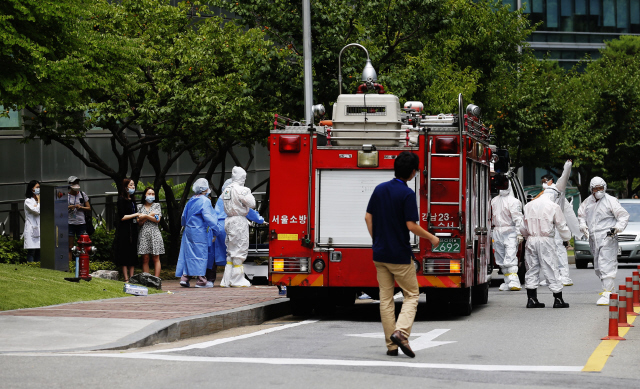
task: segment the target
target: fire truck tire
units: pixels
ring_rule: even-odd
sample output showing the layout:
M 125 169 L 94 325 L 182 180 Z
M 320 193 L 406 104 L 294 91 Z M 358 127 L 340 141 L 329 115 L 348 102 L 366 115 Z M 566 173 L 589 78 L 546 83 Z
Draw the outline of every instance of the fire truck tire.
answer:
M 451 304 L 451 306 L 453 313 L 462 316 L 469 316 L 471 313 L 473 308 L 472 299 L 472 288 L 465 288 L 461 290 L 460 299 L 456 302 Z
M 313 307 L 308 299 L 298 298 L 291 298 L 290 300 L 291 314 L 294 316 L 310 316 L 312 312 Z
M 334 301 L 327 299 L 316 300 L 315 311 L 315 313 L 320 316 L 322 316 L 329 315 L 334 313 L 336 309 L 336 305 Z
M 472 300 L 474 305 L 483 305 L 488 303 L 489 283 L 484 283 L 473 287 L 472 291 L 473 295 Z

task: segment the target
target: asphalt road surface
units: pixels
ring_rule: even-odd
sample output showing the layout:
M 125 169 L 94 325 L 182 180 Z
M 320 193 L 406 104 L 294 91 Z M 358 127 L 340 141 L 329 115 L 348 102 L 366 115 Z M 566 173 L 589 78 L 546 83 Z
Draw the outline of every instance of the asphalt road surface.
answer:
M 569 309 L 552 309 L 552 293 L 545 287 L 539 288 L 539 300 L 548 304 L 546 309 L 525 309 L 527 291 L 501 292 L 495 287 L 490 289 L 489 304 L 475 307 L 471 316 L 463 317 L 430 311 L 426 304 L 420 304 L 410 340 L 417 355 L 414 360 L 405 356 L 387 357 L 377 303 L 363 300 L 350 309 L 343 309 L 330 316 L 301 318 L 287 317 L 257 326 L 240 328 L 205 337 L 140 349 L 116 352 L 13 354 L 0 355 L 0 388 L 71 388 L 75 387 L 110 388 L 118 387 L 197 388 L 202 387 L 257 388 L 287 387 L 296 388 L 384 388 L 392 387 L 465 388 L 529 388 L 540 387 L 567 388 L 640 387 L 640 329 L 632 328 L 625 334 L 626 342 L 600 341 L 607 333 L 608 308 L 596 306 L 600 284 L 592 268 L 577 271 L 572 265 L 571 272 L 575 285 L 564 289 L 564 299 L 572 305 Z M 637 267 L 622 265 L 618 273 L 617 285 Z

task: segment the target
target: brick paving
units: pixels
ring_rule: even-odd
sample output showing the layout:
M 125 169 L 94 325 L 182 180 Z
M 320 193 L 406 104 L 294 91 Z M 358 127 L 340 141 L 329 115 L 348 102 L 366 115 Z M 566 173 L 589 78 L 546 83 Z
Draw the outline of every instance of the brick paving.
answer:
M 81 302 L 55 306 L 0 312 L 0 315 L 102 318 L 157 320 L 173 319 L 216 312 L 274 300 L 283 297 L 279 295 L 277 287 L 255 286 L 244 288 L 219 288 L 219 279 L 214 288 L 184 288 L 180 286 L 178 280 L 163 281 L 163 291 L 170 291 L 174 294 L 163 293 L 146 296 L 136 296 L 96 301 Z M 192 286 L 196 284 L 193 280 Z

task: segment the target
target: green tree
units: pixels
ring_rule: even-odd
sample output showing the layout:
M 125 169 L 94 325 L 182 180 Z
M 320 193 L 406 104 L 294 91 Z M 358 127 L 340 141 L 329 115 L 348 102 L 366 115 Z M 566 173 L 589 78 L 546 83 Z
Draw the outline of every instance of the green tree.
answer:
M 194 168 L 184 185 L 188 188 L 205 169 L 209 179 L 228 152 L 238 162 L 232 147 L 252 147 L 256 141 L 263 141 L 268 137 L 269 125 L 275 111 L 273 85 L 268 78 L 290 65 L 283 60 L 283 54 L 257 29 L 244 29 L 215 17 L 200 18 L 208 9 L 198 2 L 180 3 L 178 7 L 171 6 L 168 0 L 125 0 L 120 2 L 97 1 L 91 12 L 78 25 L 77 37 L 91 50 L 74 53 L 85 66 L 82 75 L 92 80 L 75 99 L 59 101 L 46 95 L 26 106 L 30 112 L 28 126 L 30 140 L 38 136 L 47 143 L 56 142 L 65 146 L 85 164 L 110 177 L 119 185 L 127 175 L 137 182 L 143 166 L 147 160 L 156 174 L 154 186 L 166 195 L 171 256 L 176 259 L 179 246 L 181 212 L 189 194 L 188 189 L 176 197 L 166 178 L 175 162 L 183 155 L 193 160 Z M 109 130 L 111 143 L 111 154 L 101 154 L 85 139 L 85 134 L 95 128 Z
M 576 156 L 578 169 L 582 177 L 581 193 L 583 197 L 588 195 L 588 181 L 595 175 L 601 175 L 608 181 L 625 181 L 627 197 L 640 190 L 639 186 L 633 187 L 634 180 L 640 177 L 640 162 L 637 157 L 640 150 L 640 41 L 637 37 L 625 36 L 607 43 L 606 49 L 601 50 L 602 57 L 586 64 L 584 73 L 575 72 L 569 75 L 562 93 L 565 119 L 559 143 L 565 151 Z

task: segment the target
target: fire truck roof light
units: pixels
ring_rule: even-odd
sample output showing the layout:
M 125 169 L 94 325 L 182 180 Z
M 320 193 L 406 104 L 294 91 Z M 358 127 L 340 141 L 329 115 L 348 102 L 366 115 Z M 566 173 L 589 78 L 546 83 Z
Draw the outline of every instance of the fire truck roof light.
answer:
M 440 154 L 458 154 L 458 144 L 457 137 L 437 137 L 435 141 L 435 153 Z
M 281 135 L 279 143 L 279 152 L 292 152 L 296 153 L 300 152 L 301 148 L 301 139 L 300 135 Z

